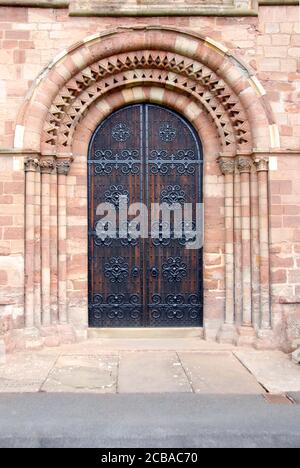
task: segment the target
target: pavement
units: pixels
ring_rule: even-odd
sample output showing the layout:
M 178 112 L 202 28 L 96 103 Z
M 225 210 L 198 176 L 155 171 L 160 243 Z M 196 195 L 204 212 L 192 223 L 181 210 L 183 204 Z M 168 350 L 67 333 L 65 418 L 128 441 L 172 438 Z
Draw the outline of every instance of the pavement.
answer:
M 0 447 L 141 447 L 145 448 L 258 447 L 300 447 L 300 366 L 292 362 L 291 357 L 278 351 L 259 351 L 206 342 L 196 338 L 153 339 L 91 339 L 86 342 L 33 352 L 23 352 L 7 356 L 7 363 L 0 365 Z
M 0 447 L 66 448 L 182 448 L 300 448 L 300 406 L 291 404 L 270 404 L 263 397 L 256 395 L 208 395 L 180 393 L 143 395 L 139 394 L 133 395 L 49 394 L 0 395 Z
M 238 395 L 259 395 L 267 392 L 273 394 L 284 394 L 290 392 L 300 392 L 300 366 L 292 362 L 291 357 L 278 351 L 258 351 L 206 342 L 196 338 L 170 339 L 91 339 L 85 342 L 32 352 L 23 352 L 7 356 L 7 363 L 0 365 L 0 393 L 34 393 L 41 392 L 52 393 L 141 394 L 164 393 L 181 393 Z

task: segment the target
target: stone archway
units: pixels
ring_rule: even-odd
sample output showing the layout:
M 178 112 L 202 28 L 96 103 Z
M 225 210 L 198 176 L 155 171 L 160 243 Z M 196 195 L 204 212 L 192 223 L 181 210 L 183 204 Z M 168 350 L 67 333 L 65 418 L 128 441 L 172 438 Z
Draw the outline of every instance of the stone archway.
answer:
M 95 35 L 65 51 L 44 70 L 34 84 L 20 113 L 15 136 L 15 148 L 32 150 L 33 155 L 25 160 L 26 182 L 26 266 L 25 308 L 26 328 L 31 329 L 37 327 L 47 336 L 58 328 L 70 333 L 70 324 L 84 328 L 85 321 L 70 315 L 68 293 L 67 248 L 67 176 L 74 160 L 71 175 L 75 174 L 76 161 L 86 157 L 89 140 L 97 125 L 113 111 L 127 104 L 146 102 L 162 104 L 183 114 L 196 128 L 204 144 L 205 154 L 211 156 L 210 164 L 223 173 L 224 215 L 224 238 L 222 250 L 225 274 L 224 322 L 219 330 L 220 323 L 208 312 L 205 318 L 207 336 L 217 337 L 221 341 L 253 343 L 257 336 L 263 340 L 272 338 L 270 294 L 268 214 L 268 154 L 271 148 L 279 146 L 277 128 L 262 86 L 253 73 L 223 46 L 210 39 L 172 29 L 149 27 L 124 29 L 100 36 Z M 82 307 L 86 307 L 85 299 L 81 297 Z

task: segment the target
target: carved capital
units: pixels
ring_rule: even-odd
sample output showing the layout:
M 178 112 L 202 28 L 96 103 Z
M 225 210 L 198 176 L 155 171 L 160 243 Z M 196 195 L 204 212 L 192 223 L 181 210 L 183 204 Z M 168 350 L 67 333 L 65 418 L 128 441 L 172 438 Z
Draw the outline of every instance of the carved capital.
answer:
M 266 158 L 256 158 L 254 162 L 257 172 L 267 172 L 269 169 L 269 160 Z
M 24 162 L 24 168 L 25 172 L 35 172 L 39 170 L 40 166 L 40 162 L 38 158 L 31 157 L 27 157 Z
M 55 160 L 53 159 L 45 159 L 40 161 L 40 169 L 42 174 L 50 174 L 54 171 L 55 167 Z
M 252 162 L 250 158 L 243 157 L 239 157 L 237 161 L 237 167 L 240 173 L 250 173 L 252 168 Z
M 57 172 L 59 175 L 63 175 L 67 176 L 71 167 L 71 165 L 73 161 L 73 157 L 68 157 L 70 158 L 56 160 L 58 161 L 56 163 Z
M 226 158 L 220 158 L 218 161 L 220 169 L 223 175 L 227 175 L 234 174 L 235 170 L 235 163 L 234 159 Z

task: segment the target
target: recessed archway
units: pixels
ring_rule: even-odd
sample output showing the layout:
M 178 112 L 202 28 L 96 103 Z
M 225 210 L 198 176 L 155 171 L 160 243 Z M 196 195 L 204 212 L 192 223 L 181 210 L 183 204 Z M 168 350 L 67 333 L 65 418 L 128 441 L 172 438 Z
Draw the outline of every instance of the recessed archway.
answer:
M 86 150 L 92 133 L 102 120 L 114 110 L 132 103 L 150 102 L 164 105 L 181 113 L 195 126 L 204 144 L 207 160 L 206 170 L 214 177 L 224 176 L 221 192 L 223 204 L 224 240 L 220 247 L 224 261 L 224 300 L 221 289 L 217 291 L 224 304 L 225 325 L 221 330 L 220 339 L 231 341 L 237 339 L 236 326 L 241 332 L 238 339 L 253 342 L 255 336 L 254 329 L 269 333 L 271 326 L 269 287 L 269 244 L 266 214 L 268 210 L 267 191 L 267 155 L 270 148 L 278 145 L 277 128 L 263 88 L 251 70 L 233 56 L 227 48 L 207 38 L 168 28 L 149 27 L 138 29 L 121 29 L 115 32 L 89 38 L 63 53 L 40 75 L 30 92 L 19 116 L 15 139 L 16 148 L 29 148 L 37 153 L 37 157 L 26 160 L 27 184 L 34 192 L 41 190 L 42 222 L 33 215 L 33 200 L 28 194 L 27 203 L 27 224 L 34 227 L 27 230 L 26 251 L 27 278 L 26 291 L 26 325 L 50 327 L 55 323 L 84 325 L 84 320 L 74 317 L 68 308 L 67 233 L 67 175 L 74 159 L 71 175 L 80 177 L 81 158 L 86 158 Z M 58 197 L 51 208 L 47 192 L 57 183 Z M 220 322 L 213 315 L 207 318 L 207 330 L 219 328 Z M 57 214 L 57 227 L 53 229 L 47 216 L 50 209 Z M 250 222 L 258 213 L 261 221 L 256 234 Z M 42 253 L 42 275 L 37 270 L 37 264 L 33 259 Z M 35 233 L 41 231 L 43 248 L 40 252 Z M 37 289 L 42 291 L 42 304 L 35 300 Z M 253 262 L 250 252 L 256 252 L 260 262 Z M 81 297 L 81 303 L 86 309 L 87 301 Z M 258 288 L 260 293 L 254 297 L 253 290 Z M 207 292 L 209 299 L 212 295 L 208 286 Z M 58 263 L 54 261 L 56 248 Z M 221 273 L 218 285 L 222 283 Z

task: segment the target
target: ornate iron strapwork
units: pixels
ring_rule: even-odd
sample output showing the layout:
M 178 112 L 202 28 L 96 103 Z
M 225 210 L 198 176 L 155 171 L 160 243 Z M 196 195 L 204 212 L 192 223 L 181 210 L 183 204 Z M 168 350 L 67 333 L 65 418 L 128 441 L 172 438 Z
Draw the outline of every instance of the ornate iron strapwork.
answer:
M 202 311 L 202 306 L 200 296 L 195 294 L 178 294 L 174 295 L 170 294 L 164 299 L 158 294 L 154 294 L 151 299 L 150 310 L 150 321 L 152 326 L 157 327 L 164 326 L 170 323 L 174 323 L 174 326 L 178 326 L 179 323 L 189 326 L 194 323 L 195 327 Z
M 125 320 L 128 326 L 136 327 L 140 326 L 142 315 L 142 306 L 140 297 L 136 294 L 129 295 L 127 294 L 113 294 L 106 296 L 103 294 L 95 294 L 93 297 L 89 307 L 89 313 L 92 318 L 92 325 L 100 327 L 121 327 Z
M 177 135 L 177 130 L 173 127 L 171 123 L 167 122 L 164 122 L 161 126 L 159 130 L 159 134 L 160 138 L 162 141 L 167 143 L 172 142 L 174 141 Z
M 99 150 L 95 151 L 94 160 L 89 160 L 89 164 L 91 164 L 94 168 L 94 174 L 103 176 L 110 175 L 115 171 L 120 172 L 125 175 L 140 175 L 140 164 L 141 166 L 140 151 L 133 149 L 125 149 L 121 151 L 115 152 L 108 150 Z
M 171 206 L 171 205 L 176 204 L 183 204 L 187 201 L 186 198 L 186 194 L 185 192 L 180 185 L 169 185 L 168 187 L 162 190 L 160 198 L 161 203 L 166 203 Z
M 198 166 L 203 163 L 196 156 L 195 152 L 192 150 L 179 150 L 175 152 L 169 153 L 165 150 L 159 149 L 157 150 L 150 150 L 150 156 L 148 162 L 150 166 L 150 171 L 153 175 L 157 174 L 165 176 L 172 174 L 175 170 L 178 175 L 194 175 Z
M 167 262 L 162 265 L 163 276 L 169 283 L 180 282 L 185 278 L 187 277 L 188 269 L 187 264 L 179 257 L 170 257 L 167 261 Z
M 115 140 L 119 142 L 123 142 L 127 141 L 130 137 L 131 133 L 129 127 L 124 123 L 119 123 L 113 127 L 112 132 L 112 136 Z
M 200 142 L 196 132 L 188 122 L 175 112 L 152 104 L 135 104 L 118 110 L 102 122 L 95 132 L 90 143 L 88 161 L 89 195 L 89 323 L 91 327 L 195 327 L 202 326 L 203 299 L 202 290 L 202 249 L 196 250 L 199 233 L 195 231 L 198 214 L 195 203 L 202 203 L 202 184 L 203 160 Z M 103 213 L 99 208 L 104 202 L 112 204 L 115 210 L 107 210 Z M 148 218 L 139 204 L 148 208 Z M 190 203 L 189 209 L 183 209 L 185 203 Z M 127 201 L 128 219 L 124 209 Z M 165 204 L 162 211 L 159 204 Z
M 104 194 L 105 200 L 106 203 L 110 203 L 114 205 L 115 207 L 119 207 L 120 201 L 120 196 L 125 197 L 127 198 L 127 202 L 129 202 L 129 193 L 127 189 L 125 189 L 123 185 L 111 185 L 108 189 Z
M 122 283 L 129 278 L 129 266 L 128 264 L 123 257 L 112 257 L 105 265 L 105 277 L 112 283 Z

